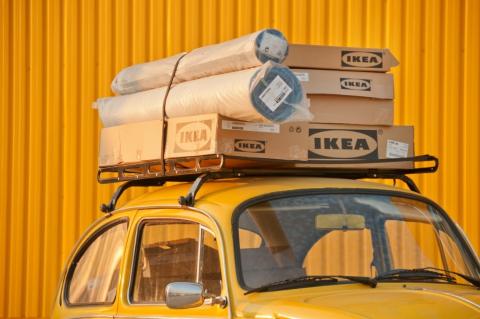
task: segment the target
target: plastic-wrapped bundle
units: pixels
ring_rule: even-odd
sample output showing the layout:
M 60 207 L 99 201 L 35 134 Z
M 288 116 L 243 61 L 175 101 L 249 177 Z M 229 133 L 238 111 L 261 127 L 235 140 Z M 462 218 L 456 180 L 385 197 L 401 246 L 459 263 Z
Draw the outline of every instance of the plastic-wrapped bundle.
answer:
M 273 122 L 300 121 L 307 121 L 311 119 L 311 114 L 301 84 L 295 75 L 287 67 L 269 62 L 259 67 L 225 74 L 217 75 L 181 83 L 171 88 L 168 98 L 166 108 L 167 117 L 179 117 L 213 113 L 217 113 L 233 119 L 248 121 Z M 103 125 L 107 127 L 136 122 L 161 119 L 163 114 L 162 110 L 166 87 L 163 87 L 133 94 L 99 99 L 96 103 Z
M 269 61 L 280 63 L 285 59 L 288 53 L 288 42 L 280 31 L 273 29 L 266 29 L 242 37 L 218 44 L 202 47 L 194 50 L 187 54 L 180 62 L 173 83 L 179 83 L 209 76 L 242 70 L 258 66 Z M 111 87 L 116 94 L 128 94 L 168 85 L 174 65 L 184 53 L 167 58 L 142 64 L 134 65 L 126 68 L 119 72 L 113 81 Z

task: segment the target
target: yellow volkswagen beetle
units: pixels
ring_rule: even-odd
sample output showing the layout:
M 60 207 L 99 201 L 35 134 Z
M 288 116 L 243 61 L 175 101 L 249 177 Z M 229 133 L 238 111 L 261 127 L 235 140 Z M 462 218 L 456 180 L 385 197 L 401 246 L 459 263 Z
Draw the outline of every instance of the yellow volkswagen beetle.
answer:
M 68 263 L 56 299 L 52 318 L 480 318 L 480 269 L 478 259 L 462 232 L 438 205 L 417 193 L 377 183 L 346 179 L 275 176 L 232 178 L 180 183 L 160 186 L 119 208 L 114 209 L 116 197 L 105 211 L 113 210 L 90 227 L 77 245 Z

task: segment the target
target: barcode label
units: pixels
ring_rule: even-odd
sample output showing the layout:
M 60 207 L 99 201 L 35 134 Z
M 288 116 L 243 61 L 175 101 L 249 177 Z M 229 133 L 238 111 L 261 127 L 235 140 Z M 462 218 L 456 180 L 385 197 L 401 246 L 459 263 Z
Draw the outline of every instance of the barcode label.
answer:
M 299 81 L 304 82 L 309 82 L 309 73 L 305 72 L 294 72 L 295 75 Z
M 386 154 L 386 158 L 404 158 L 408 157 L 408 154 L 409 144 L 393 140 L 387 140 Z
M 288 85 L 281 77 L 277 75 L 274 79 L 266 88 L 259 97 L 272 112 L 274 112 L 288 96 L 292 91 L 292 90 Z
M 222 120 L 222 129 L 229 130 L 249 131 L 253 132 L 274 133 L 280 133 L 280 125 L 278 124 L 257 123 Z

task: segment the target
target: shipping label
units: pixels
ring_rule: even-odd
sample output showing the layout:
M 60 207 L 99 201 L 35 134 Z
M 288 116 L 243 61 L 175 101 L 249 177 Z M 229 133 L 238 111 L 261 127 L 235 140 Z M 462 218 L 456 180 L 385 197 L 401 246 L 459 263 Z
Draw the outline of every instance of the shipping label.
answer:
M 248 131 L 253 132 L 274 133 L 280 133 L 280 124 L 259 123 L 247 122 L 236 121 L 222 120 L 222 129 L 227 130 L 231 130 Z
M 393 140 L 387 140 L 386 154 L 386 158 L 407 158 L 408 156 L 409 144 Z
M 292 91 L 292 89 L 278 74 L 274 79 L 265 89 L 260 95 L 259 97 L 266 106 L 273 112 L 278 108 L 289 95 Z
M 300 82 L 309 82 L 309 73 L 305 72 L 293 72 L 297 78 Z

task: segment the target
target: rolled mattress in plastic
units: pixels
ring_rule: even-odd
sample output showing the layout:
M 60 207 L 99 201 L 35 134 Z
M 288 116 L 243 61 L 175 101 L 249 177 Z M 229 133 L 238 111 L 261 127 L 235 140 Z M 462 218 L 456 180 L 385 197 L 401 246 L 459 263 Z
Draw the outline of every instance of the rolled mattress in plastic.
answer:
M 295 75 L 286 67 L 269 61 L 261 67 L 208 77 L 181 83 L 171 88 L 168 97 L 166 107 L 166 114 L 169 118 L 214 113 L 218 113 L 226 117 L 239 120 L 269 122 L 304 121 L 310 120 L 311 116 L 301 84 Z M 133 94 L 98 99 L 95 103 L 104 126 L 109 127 L 129 123 L 161 119 L 163 115 L 163 103 L 167 87 L 163 87 Z
M 173 83 L 179 83 L 209 76 L 242 70 L 258 66 L 269 61 L 280 63 L 285 59 L 288 53 L 288 42 L 280 31 L 273 29 L 266 29 L 242 37 L 218 44 L 198 48 L 185 55 L 179 63 Z M 171 57 L 128 67 L 119 72 L 113 81 L 111 87 L 116 94 L 128 94 L 155 88 L 163 87 L 168 85 L 174 67 L 178 59 L 186 53 L 182 53 Z

